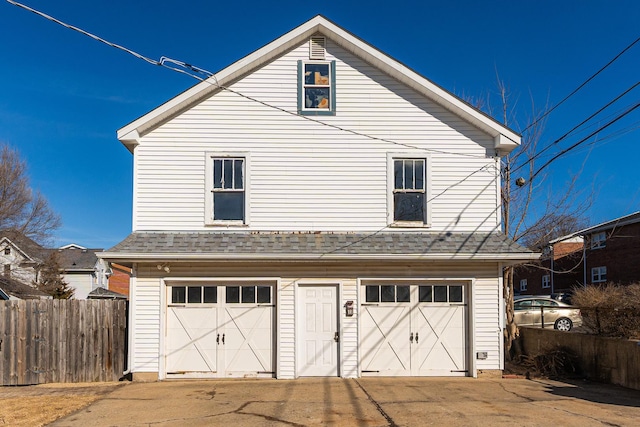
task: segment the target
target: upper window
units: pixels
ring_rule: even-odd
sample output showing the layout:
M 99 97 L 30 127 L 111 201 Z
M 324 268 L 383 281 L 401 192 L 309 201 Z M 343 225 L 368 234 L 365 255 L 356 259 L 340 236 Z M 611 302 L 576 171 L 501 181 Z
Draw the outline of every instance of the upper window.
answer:
M 521 279 L 520 282 L 520 291 L 526 291 L 527 289 L 527 279 Z
M 601 266 L 599 267 L 595 267 L 591 269 L 592 283 L 597 283 L 606 282 L 607 278 L 607 270 L 606 266 Z
M 7 246 L 7 247 L 4 248 L 4 253 L 5 255 L 9 255 L 11 252 L 11 248 Z
M 411 158 L 397 159 L 393 159 L 393 222 L 415 222 L 426 223 L 426 180 L 425 176 L 426 170 L 426 159 Z
M 246 207 L 247 203 L 246 196 L 246 158 L 238 156 L 208 156 L 207 160 L 207 185 L 208 191 L 206 203 L 207 217 L 207 223 L 212 224 L 218 223 L 229 224 L 243 224 L 247 223 Z
M 606 243 L 606 232 L 600 232 L 596 233 L 591 234 L 591 249 L 597 249 L 604 248 Z
M 299 61 L 298 66 L 298 110 L 300 114 L 307 115 L 335 115 L 335 61 Z
M 542 288 L 549 288 L 550 286 L 550 275 L 543 275 L 542 278 Z

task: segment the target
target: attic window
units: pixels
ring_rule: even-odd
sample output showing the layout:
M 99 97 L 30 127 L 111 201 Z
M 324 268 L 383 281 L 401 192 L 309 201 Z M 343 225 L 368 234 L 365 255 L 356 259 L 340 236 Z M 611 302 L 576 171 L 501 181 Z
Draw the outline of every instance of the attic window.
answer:
M 4 254 L 6 255 L 10 255 L 11 251 L 10 247 L 5 247 L 4 250 Z
M 336 107 L 336 98 L 335 75 L 336 66 L 335 61 L 298 61 L 298 113 L 304 115 L 335 115 Z
M 309 59 L 316 60 L 325 60 L 325 37 L 320 36 L 310 37 L 309 46 Z

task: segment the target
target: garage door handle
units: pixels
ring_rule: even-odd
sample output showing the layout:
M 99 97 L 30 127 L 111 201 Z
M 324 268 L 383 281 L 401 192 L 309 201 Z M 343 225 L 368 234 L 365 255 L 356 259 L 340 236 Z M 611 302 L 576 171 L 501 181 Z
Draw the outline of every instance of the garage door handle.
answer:
M 339 342 L 339 332 L 335 332 L 334 336 L 334 340 L 335 342 Z
M 222 337 L 222 342 L 224 346 L 225 343 L 225 334 L 223 334 Z
M 414 335 L 413 333 L 410 333 L 410 341 L 412 344 Z
M 417 331 L 415 334 L 415 341 L 417 344 L 419 340 L 419 336 Z
M 217 334 L 216 342 L 219 346 L 220 338 L 220 334 Z

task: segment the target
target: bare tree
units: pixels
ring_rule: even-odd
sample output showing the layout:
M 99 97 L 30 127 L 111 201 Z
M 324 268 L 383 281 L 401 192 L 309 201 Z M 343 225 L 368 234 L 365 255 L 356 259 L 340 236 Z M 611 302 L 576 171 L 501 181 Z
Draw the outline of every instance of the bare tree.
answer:
M 0 149 L 0 229 L 14 229 L 36 241 L 42 242 L 52 237 L 52 233 L 61 225 L 60 217 L 51 209 L 45 197 L 38 192 L 34 192 L 30 187 L 26 164 L 20 157 L 19 152 L 6 145 L 2 145 Z
M 50 295 L 55 299 L 69 299 L 73 297 L 74 289 L 69 287 L 68 283 L 62 278 L 59 258 L 57 250 L 54 250 L 40 267 L 38 274 L 38 279 L 32 284 L 40 290 Z

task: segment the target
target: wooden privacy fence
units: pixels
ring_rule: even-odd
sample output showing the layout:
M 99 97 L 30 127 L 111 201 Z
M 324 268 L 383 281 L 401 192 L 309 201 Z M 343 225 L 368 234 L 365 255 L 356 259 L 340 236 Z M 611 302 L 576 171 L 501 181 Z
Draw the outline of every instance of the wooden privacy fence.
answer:
M 20 300 L 16 301 L 0 301 L 0 384 L 5 385 L 24 385 L 57 382 L 79 382 L 116 381 L 122 377 L 125 368 L 126 352 L 126 330 L 127 302 L 108 300 Z

